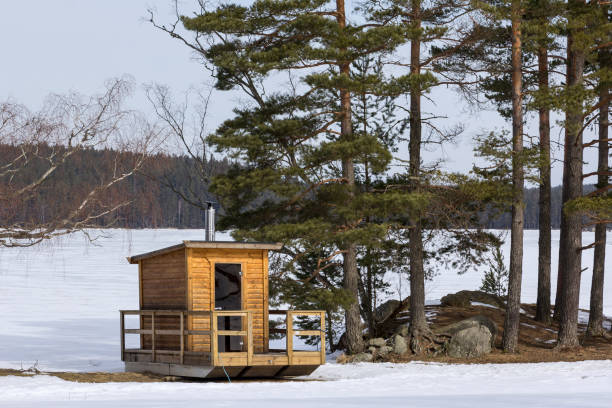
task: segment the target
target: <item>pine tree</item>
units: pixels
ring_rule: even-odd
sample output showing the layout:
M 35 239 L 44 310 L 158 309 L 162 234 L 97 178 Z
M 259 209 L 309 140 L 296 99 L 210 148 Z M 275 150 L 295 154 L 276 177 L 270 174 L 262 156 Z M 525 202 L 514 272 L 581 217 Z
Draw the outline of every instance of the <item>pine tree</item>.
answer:
M 300 310 L 324 310 L 326 314 L 326 339 L 328 343 L 327 349 L 331 352 L 336 351 L 342 332 L 343 323 L 342 309 L 349 306 L 352 301 L 351 295 L 342 289 L 342 265 L 338 263 L 329 264 L 327 268 L 321 269 L 316 276 L 312 277 L 312 271 L 320 267 L 320 260 L 328 258 L 331 254 L 324 250 L 310 252 L 292 264 L 293 279 L 286 279 L 283 273 L 274 273 L 270 275 L 270 299 L 271 305 L 290 305 Z M 304 316 L 297 321 L 300 327 L 307 330 L 314 330 L 319 328 L 319 322 Z M 317 344 L 320 340 L 319 336 L 305 338 L 306 344 Z
M 522 271 L 523 247 L 524 208 L 523 204 L 524 184 L 524 169 L 520 158 L 523 148 L 523 113 L 522 70 L 521 66 L 522 58 L 522 36 L 521 32 L 522 18 L 522 2 L 518 0 L 512 0 L 510 7 L 510 12 L 512 39 L 512 55 L 511 59 L 512 75 L 512 155 L 512 187 L 513 191 L 510 262 L 508 298 L 504 327 L 503 346 L 505 352 L 516 352 L 518 347 L 518 336 L 520 320 L 520 306 Z
M 550 147 L 550 110 L 553 106 L 550 85 L 549 70 L 554 71 L 561 61 L 556 59 L 549 62 L 548 53 L 558 51 L 557 40 L 558 28 L 554 21 L 561 11 L 562 2 L 551 0 L 524 1 L 522 21 L 523 53 L 523 89 L 524 111 L 534 110 L 538 111 L 539 131 L 539 158 L 533 156 L 526 164 L 533 160 L 539 162 L 539 177 L 531 177 L 532 181 L 540 185 L 539 204 L 539 217 L 538 295 L 536 319 L 547 322 L 550 318 L 550 300 L 551 194 L 550 171 L 551 162 Z M 456 54 L 443 68 L 453 71 L 453 76 L 461 78 L 471 74 L 478 77 L 481 72 L 486 72 L 487 76 L 473 81 L 475 85 L 462 88 L 469 101 L 479 104 L 485 100 L 493 103 L 502 116 L 508 118 L 512 116 L 511 99 L 511 76 L 508 68 L 511 64 L 511 33 L 507 24 L 507 12 L 493 7 L 497 3 L 479 2 L 480 7 L 497 18 L 483 20 L 482 35 L 479 41 Z M 536 72 L 529 66 L 537 66 Z M 479 97 L 484 94 L 485 99 Z
M 533 98 L 527 108 L 538 109 L 539 138 L 538 142 L 539 152 L 539 209 L 538 218 L 539 222 L 538 257 L 538 287 L 535 320 L 549 324 L 551 319 L 551 276 L 551 174 L 550 123 L 551 98 L 550 87 L 550 71 L 560 64 L 558 61 L 549 62 L 549 53 L 559 51 L 557 46 L 558 28 L 554 22 L 554 18 L 560 14 L 562 5 L 558 0 L 533 0 L 527 2 L 524 25 L 525 52 L 537 56 L 537 91 L 533 92 Z
M 590 303 L 590 309 L 587 333 L 592 336 L 600 336 L 605 335 L 603 324 L 603 301 L 606 247 L 606 224 L 611 221 L 612 216 L 596 217 L 594 251 Z M 601 81 L 599 87 L 599 99 L 601 105 L 599 109 L 598 144 L 598 181 L 597 185 L 600 197 L 605 197 L 605 191 L 610 189 L 610 168 L 608 162 L 610 141 L 608 134 L 609 127 L 610 81 Z M 600 63 L 607 65 L 608 70 L 612 70 L 610 52 L 600 51 Z M 608 191 L 608 210 L 610 206 L 610 195 Z
M 480 289 L 482 291 L 501 297 L 507 296 L 508 274 L 509 276 L 508 270 L 505 265 L 505 261 L 502 253 L 499 247 L 497 247 L 493 255 L 493 259 L 488 261 L 489 269 L 484 275 Z
M 595 228 L 594 254 L 590 301 L 590 309 L 587 334 L 593 336 L 599 336 L 606 335 L 603 325 L 603 295 L 606 247 L 606 228 L 608 223 L 612 222 L 612 192 L 610 192 L 610 169 L 608 160 L 610 143 L 609 128 L 610 91 L 612 82 L 612 52 L 608 46 L 612 38 L 612 32 L 608 30 L 606 35 L 605 28 L 596 44 L 597 50 L 595 54 L 597 59 L 593 65 L 597 69 L 598 83 L 597 87 L 599 111 L 598 120 L 598 139 L 592 142 L 598 144 L 597 188 L 594 193 L 588 194 L 595 199 L 595 211 L 591 212 Z M 609 5 L 601 4 L 600 9 L 601 17 L 599 21 L 602 26 L 610 27 L 612 20 Z
M 549 284 L 549 260 L 550 237 L 548 217 L 549 200 L 548 193 L 550 184 L 549 111 L 552 107 L 569 111 L 568 107 L 579 104 L 568 95 L 574 92 L 574 96 L 580 96 L 575 91 L 566 92 L 558 85 L 551 87 L 548 81 L 548 50 L 557 48 L 555 36 L 558 31 L 556 24 L 565 13 L 558 2 L 548 2 L 544 3 L 535 1 L 521 4 L 480 2 L 479 6 L 496 21 L 510 21 L 509 27 L 513 30 L 507 31 L 504 25 L 490 25 L 488 31 L 499 34 L 483 41 L 474 48 L 463 53 L 464 60 L 460 60 L 468 70 L 493 72 L 494 77 L 484 81 L 476 89 L 489 89 L 487 97 L 498 104 L 501 114 L 513 118 L 513 135 L 518 134 L 516 127 L 518 123 L 517 117 L 513 116 L 519 107 L 514 103 L 511 110 L 507 104 L 511 101 L 516 101 L 516 95 L 525 95 L 531 98 L 525 107 L 538 109 L 540 135 L 539 182 L 542 187 L 540 236 L 538 317 L 546 321 L 549 316 L 550 293 Z M 521 62 L 528 61 L 537 56 L 537 81 L 531 80 L 529 75 L 524 75 L 523 88 L 509 87 L 510 84 L 516 85 L 516 81 L 511 79 L 505 66 L 512 66 L 515 77 L 519 74 L 515 67 Z M 522 58 L 514 58 L 506 53 L 503 48 L 504 38 L 512 38 L 515 45 L 518 32 L 517 21 L 522 27 L 523 49 Z M 518 328 L 517 307 L 513 307 L 507 318 L 506 323 Z M 566 264 L 567 248 L 560 248 L 560 278 Z M 513 345 L 508 336 L 517 337 L 508 330 L 504 343 L 506 349 L 511 349 Z M 566 180 L 564 191 L 564 201 L 570 201 L 568 194 L 572 195 Z M 567 228 L 563 227 L 561 234 L 561 241 L 566 242 Z M 519 298 L 510 283 L 510 297 Z M 559 304 L 563 303 L 557 295 L 558 307 L 554 310 L 558 313 L 562 308 Z M 567 125 L 573 121 L 569 119 L 566 123 L 566 131 L 571 131 L 572 126 Z M 500 55 L 509 62 L 500 64 Z M 560 292 L 563 279 L 559 279 L 558 292 Z M 514 263 L 511 255 L 511 262 L 517 265 L 511 271 L 518 268 L 518 259 Z M 572 161 L 566 156 L 565 165 Z M 515 203 L 513 210 L 521 211 Z M 519 193 L 515 191 L 514 203 Z M 531 91 L 532 84 L 538 88 Z M 573 120 L 577 120 L 579 116 L 573 115 Z M 568 75 L 567 83 L 573 79 Z M 572 174 L 576 174 L 575 168 Z
M 597 51 L 602 48 L 600 44 L 609 44 L 609 34 L 612 28 L 607 13 L 602 13 L 602 5 L 577 0 L 567 2 L 566 30 L 567 34 L 567 83 L 561 97 L 565 114 L 565 130 L 563 184 L 563 208 L 561 225 L 557 307 L 555 311 L 559 321 L 559 339 L 558 346 L 562 348 L 579 346 L 578 333 L 578 313 L 582 251 L 587 248 L 582 245 L 583 214 L 592 208 L 598 211 L 609 212 L 609 200 L 598 198 L 591 200 L 583 198 L 583 170 L 584 129 L 585 119 L 600 106 L 597 101 L 597 91 L 590 80 L 593 75 L 604 74 L 606 70 L 596 70 Z
M 469 4 L 452 0 L 441 0 L 428 2 L 420 0 L 388 0 L 383 2 L 373 1 L 366 3 L 373 18 L 381 24 L 395 23 L 408 27 L 409 54 L 406 58 L 407 63 L 395 63 L 408 68 L 411 80 L 409 96 L 409 131 L 408 150 L 409 160 L 406 176 L 408 190 L 416 193 L 428 190 L 427 180 L 428 176 L 423 170 L 421 151 L 425 141 L 423 137 L 423 127 L 429 127 L 440 142 L 451 139 L 458 134 L 456 129 L 449 131 L 442 131 L 428 120 L 423 118 L 422 107 L 422 98 L 437 85 L 461 84 L 455 81 L 449 82 L 436 68 L 438 63 L 472 42 L 476 38 L 478 30 L 465 29 L 462 18 L 472 10 Z M 424 284 L 426 272 L 424 267 L 425 257 L 423 238 L 424 214 L 413 214 L 408 226 L 410 278 L 410 316 L 411 346 L 412 351 L 418 354 L 426 349 L 426 341 L 432 337 L 425 316 L 424 302 L 425 298 Z M 442 46 L 446 46 L 443 52 L 439 52 Z
M 401 25 L 352 24 L 348 20 L 343 0 L 334 2 L 318 0 L 282 1 L 260 0 L 249 5 L 225 4 L 213 10 L 202 10 L 197 16 L 181 18 L 184 28 L 195 33 L 196 39 L 190 41 L 170 27 L 157 26 L 191 45 L 211 67 L 219 90 L 240 89 L 253 101 L 234 110 L 235 117 L 223 123 L 208 141 L 218 150 L 231 153 L 231 158 L 239 162 L 229 174 L 214 178 L 211 190 L 218 195 L 227 214 L 219 222 L 221 228 L 233 228 L 235 238 L 285 242 L 285 256 L 290 257 L 284 268 L 290 269 L 293 263 L 309 253 L 323 249 L 330 254 L 312 273 L 314 279 L 324 267 L 342 257 L 343 287 L 353 301 L 345 307 L 346 345 L 349 353 L 359 352 L 363 347 L 358 297 L 359 277 L 357 259 L 358 247 L 380 245 L 389 229 L 384 219 L 394 213 L 416 211 L 427 203 L 426 194 L 408 194 L 402 191 L 374 192 L 363 191 L 356 176 L 366 157 L 372 174 L 384 174 L 391 159 L 390 151 L 373 135 L 356 133 L 353 129 L 352 110 L 355 95 L 362 93 L 394 95 L 406 93 L 409 88 L 409 75 L 389 79 L 373 74 L 367 81 L 351 79 L 350 64 L 366 55 L 391 52 L 405 41 L 409 28 Z M 267 93 L 264 88 L 284 74 L 289 74 L 286 87 L 273 86 Z
M 379 323 L 376 319 L 376 311 L 379 297 L 383 298 L 388 294 L 389 283 L 384 280 L 387 271 L 402 269 L 401 260 L 396 259 L 396 253 L 402 249 L 390 236 L 381 248 L 363 247 L 359 248 L 358 257 L 358 264 L 360 271 L 359 291 L 361 316 L 366 323 L 369 337 L 378 337 L 378 327 Z M 401 138 L 407 126 L 406 118 L 398 114 L 399 106 L 398 95 L 375 95 L 364 92 L 355 92 L 353 106 L 353 128 L 356 134 L 373 135 L 392 153 L 396 153 Z M 369 75 L 384 75 L 385 64 L 381 55 L 375 56 L 363 56 L 351 65 L 351 76 L 354 81 L 367 83 Z M 364 191 L 371 192 L 375 189 L 383 188 L 384 180 L 382 175 L 372 174 L 367 155 L 363 160 L 363 164 L 358 175 L 358 182 L 362 187 Z M 365 222 L 373 222 L 369 217 Z
M 512 173 L 510 194 L 503 193 L 493 200 L 505 202 L 502 197 L 509 199 L 511 210 L 511 244 L 508 299 L 504 327 L 503 347 L 506 352 L 516 352 L 518 345 L 523 249 L 525 160 L 523 134 L 524 89 L 523 70 L 523 24 L 525 3 L 518 0 L 496 2 L 480 1 L 476 3 L 482 14 L 489 22 L 486 31 L 496 34 L 492 39 L 480 37 L 480 41 L 473 50 L 465 51 L 468 62 L 461 65 L 470 65 L 475 61 L 486 69 L 493 71 L 494 77 L 485 82 L 485 86 L 494 91 L 490 96 L 501 105 L 510 101 L 510 109 L 505 111 L 501 109 L 503 114 L 511 118 L 512 128 L 512 139 L 510 161 L 510 168 Z M 500 148 L 499 143 L 490 143 L 486 142 L 480 147 L 487 156 L 487 144 L 494 149 L 492 153 L 497 154 Z M 496 46 L 504 59 L 500 61 L 486 52 Z M 494 190 L 501 191 L 499 186 L 493 188 L 493 194 L 498 195 Z M 506 55 L 509 48 L 510 56 Z

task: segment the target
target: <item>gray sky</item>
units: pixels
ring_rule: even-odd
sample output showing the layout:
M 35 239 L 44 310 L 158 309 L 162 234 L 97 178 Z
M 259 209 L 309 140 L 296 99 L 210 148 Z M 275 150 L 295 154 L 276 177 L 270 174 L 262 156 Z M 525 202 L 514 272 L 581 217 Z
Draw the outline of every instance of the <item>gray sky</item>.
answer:
M 143 95 L 141 85 L 149 83 L 165 84 L 178 94 L 195 85 L 210 82 L 210 77 L 185 46 L 154 28 L 146 21 L 148 8 L 155 7 L 159 19 L 168 22 L 173 21 L 173 11 L 169 0 L 22 0 L 18 1 L 3 1 L 0 7 L 0 37 L 2 41 L 2 63 L 0 67 L 0 99 L 11 98 L 34 109 L 38 108 L 48 93 L 63 93 L 71 90 L 86 94 L 100 92 L 106 79 L 130 74 L 141 87 L 130 103 L 137 109 L 150 113 L 150 107 Z M 471 136 L 476 132 L 509 126 L 493 112 L 468 113 L 467 108 L 452 90 L 440 90 L 434 95 L 438 105 L 429 109 L 449 116 L 446 126 L 462 121 L 466 126 L 466 131 L 457 145 L 427 153 L 426 158 L 430 160 L 440 157 L 445 157 L 447 168 L 454 170 L 468 170 L 473 161 Z M 228 115 L 236 102 L 235 96 L 218 93 L 213 96 L 213 106 L 209 119 L 211 129 Z M 557 164 L 553 170 L 553 184 L 560 184 L 561 168 Z M 586 159 L 594 163 L 595 155 L 588 152 Z M 181 0 L 184 5 L 194 4 L 196 0 Z M 558 130 L 553 130 L 552 140 L 558 140 Z M 559 151 L 555 156 L 562 157 Z
M 47 93 L 74 90 L 84 93 L 92 93 L 100 90 L 106 79 L 127 74 L 133 75 L 138 83 L 163 82 L 175 88 L 182 88 L 206 79 L 205 73 L 197 63 L 192 62 L 190 52 L 168 36 L 156 31 L 146 20 L 148 6 L 156 7 L 161 17 L 171 18 L 170 2 L 166 0 L 22 0 L 14 2 L 4 1 L 0 7 L 0 32 L 2 39 L 1 91 L 3 96 L 10 96 L 34 107 Z

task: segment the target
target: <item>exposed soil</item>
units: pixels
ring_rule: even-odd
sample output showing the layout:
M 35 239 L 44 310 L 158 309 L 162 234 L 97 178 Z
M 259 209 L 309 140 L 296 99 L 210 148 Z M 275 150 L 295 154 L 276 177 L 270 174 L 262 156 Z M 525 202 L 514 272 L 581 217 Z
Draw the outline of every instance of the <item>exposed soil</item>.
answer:
M 94 372 L 89 373 L 69 372 L 44 372 L 28 370 L 4 369 L 0 369 L 0 376 L 18 376 L 29 377 L 35 375 L 47 375 L 57 377 L 67 381 L 90 383 L 125 382 L 158 382 L 167 381 L 173 379 L 151 374 L 129 373 L 118 372 L 114 373 Z
M 164 376 L 149 373 L 145 374 L 126 372 L 104 373 L 106 372 L 91 372 L 87 373 L 79 372 L 49 372 L 31 371 L 11 369 L 0 369 L 0 376 L 13 376 L 30 377 L 36 375 L 46 375 L 56 377 L 68 381 L 84 383 L 134 382 L 227 382 L 226 378 L 214 379 L 188 378 L 184 377 Z M 259 382 L 263 381 L 286 382 L 303 382 L 322 381 L 317 379 L 267 378 L 257 378 L 235 379 L 232 378 L 232 382 Z
M 433 329 L 453 323 L 475 315 L 485 315 L 495 322 L 499 330 L 496 340 L 496 349 L 489 354 L 480 358 L 462 359 L 445 356 L 390 356 L 389 361 L 397 362 L 416 361 L 430 361 L 465 364 L 482 363 L 524 363 L 591 360 L 612 359 L 612 340 L 599 337 L 595 338 L 583 336 L 587 325 L 579 325 L 582 347 L 560 351 L 556 346 L 558 327 L 556 323 L 547 326 L 533 319 L 535 312 L 535 304 L 523 304 L 522 309 L 527 313 L 521 313 L 519 337 L 519 353 L 503 353 L 502 348 L 502 341 L 504 321 L 504 309 L 483 306 L 455 307 L 427 306 L 426 311 L 436 315 L 429 320 Z

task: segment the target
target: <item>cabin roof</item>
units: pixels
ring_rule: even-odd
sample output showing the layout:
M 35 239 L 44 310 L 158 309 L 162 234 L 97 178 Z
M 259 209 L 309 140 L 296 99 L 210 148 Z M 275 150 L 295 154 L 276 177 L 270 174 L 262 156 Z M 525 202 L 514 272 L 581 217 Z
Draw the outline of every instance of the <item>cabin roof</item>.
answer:
M 127 257 L 128 263 L 135 264 L 144 259 L 150 258 L 185 248 L 197 248 L 220 249 L 249 249 L 272 250 L 280 250 L 284 244 L 280 243 L 248 242 L 224 241 L 192 241 L 186 240 L 179 244 L 167 247 L 153 251 L 133 256 Z

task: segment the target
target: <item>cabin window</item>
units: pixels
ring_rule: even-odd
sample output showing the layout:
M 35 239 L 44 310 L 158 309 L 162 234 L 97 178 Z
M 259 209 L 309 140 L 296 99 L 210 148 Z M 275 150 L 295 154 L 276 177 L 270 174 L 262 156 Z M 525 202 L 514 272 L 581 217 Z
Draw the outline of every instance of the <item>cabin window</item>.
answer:
M 241 264 L 217 263 L 215 266 L 215 310 L 242 310 L 242 299 Z M 242 351 L 242 337 L 238 336 L 219 336 L 218 341 L 219 352 Z M 241 317 L 220 316 L 217 323 L 219 330 L 241 330 L 242 326 Z

